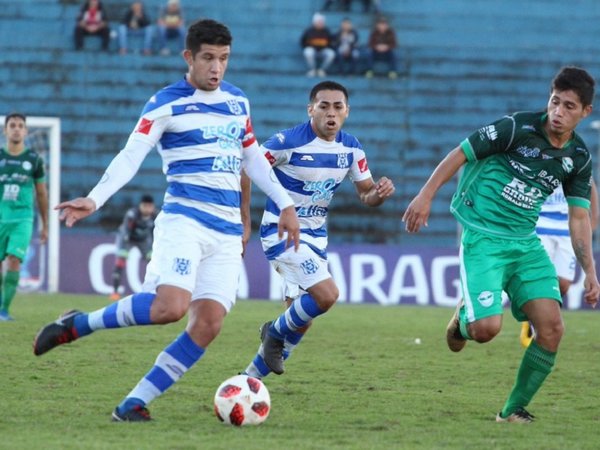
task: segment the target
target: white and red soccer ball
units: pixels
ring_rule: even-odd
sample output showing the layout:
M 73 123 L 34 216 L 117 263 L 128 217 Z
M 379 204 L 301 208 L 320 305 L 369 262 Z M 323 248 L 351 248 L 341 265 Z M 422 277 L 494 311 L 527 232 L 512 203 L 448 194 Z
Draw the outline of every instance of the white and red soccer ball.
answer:
M 216 415 L 222 422 L 236 426 L 255 425 L 259 425 L 267 419 L 270 411 L 270 396 L 266 387 L 260 379 L 243 375 L 236 375 L 224 381 L 217 389 L 214 400 L 214 408 Z

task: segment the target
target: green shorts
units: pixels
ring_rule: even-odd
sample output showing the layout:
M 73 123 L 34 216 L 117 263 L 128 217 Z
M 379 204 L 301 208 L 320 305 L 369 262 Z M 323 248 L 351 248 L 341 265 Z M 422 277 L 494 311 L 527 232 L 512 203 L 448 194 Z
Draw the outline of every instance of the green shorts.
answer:
M 503 313 L 502 300 L 502 291 L 506 292 L 510 298 L 512 314 L 519 321 L 528 320 L 521 308 L 526 302 L 536 299 L 553 299 L 562 304 L 556 271 L 537 235 L 525 240 L 513 240 L 485 235 L 472 230 L 463 230 L 460 254 L 460 273 L 464 304 L 461 313 L 461 319 L 468 323 L 481 319 Z
M 7 255 L 13 255 L 23 262 L 28 246 L 30 245 L 33 229 L 33 220 L 22 220 L 24 221 L 16 222 L 0 223 L 0 261 L 5 259 Z

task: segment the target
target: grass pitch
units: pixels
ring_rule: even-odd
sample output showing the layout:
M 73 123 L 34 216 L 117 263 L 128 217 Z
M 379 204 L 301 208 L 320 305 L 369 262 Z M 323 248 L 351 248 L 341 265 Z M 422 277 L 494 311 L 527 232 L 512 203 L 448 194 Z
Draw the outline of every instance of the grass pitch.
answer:
M 598 371 L 600 343 L 599 313 L 595 312 L 565 312 L 566 331 L 555 369 L 528 409 L 539 419 L 532 425 L 496 424 L 494 420 L 512 386 L 523 352 L 518 339 L 519 326 L 507 312 L 503 331 L 493 342 L 483 345 L 469 343 L 464 351 L 456 355 L 446 349 L 444 334 L 452 309 L 400 306 L 339 305 L 318 320 L 286 365 L 286 374 L 264 379 L 272 398 L 272 411 L 266 422 L 258 427 L 236 428 L 223 425 L 214 417 L 212 401 L 217 385 L 244 368 L 257 350 L 259 325 L 283 311 L 281 303 L 240 301 L 226 320 L 223 332 L 198 364 L 175 385 L 149 405 L 155 421 L 151 423 L 111 423 L 110 412 L 148 370 L 159 352 L 181 332 L 186 321 L 171 325 L 102 331 L 39 357 L 33 355 L 31 346 L 36 330 L 69 308 L 91 311 L 108 304 L 104 298 L 93 296 L 19 294 L 12 306 L 16 322 L 0 323 L 0 406 L 0 449 L 279 449 L 598 449 L 596 428 L 600 420 Z

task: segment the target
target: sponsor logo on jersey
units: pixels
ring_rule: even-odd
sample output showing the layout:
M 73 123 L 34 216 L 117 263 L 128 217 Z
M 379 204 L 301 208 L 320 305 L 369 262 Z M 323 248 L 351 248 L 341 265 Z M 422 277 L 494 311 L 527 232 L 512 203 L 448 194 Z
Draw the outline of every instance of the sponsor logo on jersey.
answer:
M 285 135 L 283 133 L 279 132 L 280 133 L 276 133 L 275 137 L 282 145 L 285 141 Z
M 521 128 L 522 130 L 535 131 L 535 127 L 534 125 L 525 124 L 524 126 L 523 124 Z
M 536 177 L 530 173 L 533 171 L 526 165 L 519 162 L 511 159 L 509 162 L 512 168 L 520 174 L 530 179 L 532 179 Z
M 537 158 L 540 154 L 540 149 L 536 147 L 537 148 L 529 148 L 525 146 L 519 146 L 515 151 L 523 156 L 527 158 Z
M 366 158 L 364 158 L 358 161 L 358 166 L 360 173 L 364 173 L 368 171 L 369 170 Z
M 185 107 L 185 110 L 186 112 L 191 111 L 198 111 L 200 110 L 197 106 L 192 104 Z
M 310 155 L 304 155 L 299 159 L 302 161 L 314 161 L 314 158 Z
M 479 295 L 477 299 L 482 306 L 487 308 L 488 307 L 492 306 L 494 299 L 494 297 L 493 292 L 489 291 L 484 291 L 479 294 Z
M 265 154 L 266 159 L 268 160 L 271 165 L 275 164 L 276 160 L 276 159 L 268 150 Z
M 553 191 L 561 184 L 561 181 L 550 174 L 545 170 L 541 170 L 537 175 L 537 181 L 539 182 L 549 189 Z
M 322 181 L 305 181 L 303 188 L 303 190 L 309 192 L 313 192 L 311 199 L 314 203 L 321 200 L 330 201 L 333 195 L 333 191 L 336 185 L 334 178 L 330 178 Z
M 153 121 L 145 118 L 142 118 L 140 122 L 136 131 L 136 132 L 147 135 L 150 133 L 153 123 Z
M 306 275 L 314 274 L 319 268 L 319 264 L 312 258 L 309 259 L 304 261 L 300 264 L 300 265 L 303 271 Z
M 562 160 L 562 166 L 565 171 L 567 174 L 571 173 L 574 167 L 574 163 L 572 159 L 569 157 L 563 157 Z
M 504 198 L 513 204 L 524 209 L 530 210 L 534 209 L 539 199 L 543 197 L 542 191 L 536 187 L 530 186 L 523 181 L 516 178 L 515 177 L 509 184 L 505 185 L 501 195 Z
M 348 158 L 348 154 L 346 153 L 339 153 L 337 156 L 337 166 L 340 168 L 347 168 L 349 165 Z
M 200 128 L 203 134 L 204 139 L 212 139 L 216 138 L 219 147 L 223 149 L 237 149 L 241 148 L 241 139 L 243 135 L 245 135 L 246 129 L 245 131 L 238 121 L 232 121 L 226 125 L 210 126 L 204 126 Z
M 218 156 L 214 158 L 212 168 L 213 171 L 223 172 L 240 173 L 241 167 L 241 160 L 233 155 L 227 156 Z
M 306 207 L 299 207 L 296 212 L 298 217 L 326 217 L 327 215 L 328 209 L 325 207 L 314 205 Z
M 484 141 L 485 140 L 493 141 L 497 139 L 498 135 L 498 133 L 494 125 L 490 125 L 483 127 L 478 130 L 479 134 L 480 140 Z

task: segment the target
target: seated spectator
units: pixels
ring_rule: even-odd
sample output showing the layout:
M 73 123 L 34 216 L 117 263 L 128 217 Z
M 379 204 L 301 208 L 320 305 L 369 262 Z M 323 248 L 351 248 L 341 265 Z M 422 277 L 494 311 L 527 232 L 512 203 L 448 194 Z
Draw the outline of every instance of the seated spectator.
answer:
M 357 64 L 360 54 L 359 50 L 357 46 L 359 39 L 358 33 L 354 28 L 352 21 L 348 18 L 344 18 L 341 23 L 339 31 L 336 34 L 333 39 L 335 51 L 336 51 L 338 68 L 342 74 L 350 74 L 355 73 Z
M 119 49 L 119 53 L 123 55 L 127 54 L 128 50 L 127 41 L 129 35 L 135 35 L 143 37 L 143 55 L 151 55 L 153 30 L 154 29 L 141 1 L 134 1 L 127 10 L 118 29 Z
M 160 52 L 163 55 L 170 55 L 170 50 L 167 46 L 167 39 L 178 39 L 180 44 L 180 48 L 182 51 L 185 47 L 185 40 L 187 31 L 185 25 L 183 14 L 179 0 L 168 0 L 166 5 L 161 12 L 158 22 L 158 33 Z
M 338 9 L 348 12 L 351 10 L 351 6 L 352 0 L 325 0 L 325 3 L 323 5 L 322 10 L 325 11 L 329 10 L 334 3 L 338 3 Z M 363 7 L 363 12 L 368 12 L 371 8 L 377 15 L 380 11 L 380 0 L 361 0 Z
M 335 58 L 335 51 L 331 48 L 333 41 L 332 35 L 325 24 L 325 17 L 319 13 L 315 13 L 312 22 L 312 26 L 308 27 L 303 33 L 301 39 L 301 45 L 303 49 L 303 54 L 309 69 L 307 76 L 312 77 L 317 76 L 322 77 L 326 77 L 326 71 Z M 317 60 L 321 60 L 320 69 L 317 64 Z
M 367 66 L 366 77 L 371 79 L 374 75 L 374 65 L 377 60 L 386 64 L 388 69 L 388 76 L 391 80 L 397 78 L 395 49 L 397 45 L 396 34 L 389 24 L 386 18 L 380 16 L 377 20 L 373 29 L 370 34 L 367 51 Z
M 110 30 L 106 13 L 101 1 L 99 0 L 86 0 L 82 6 L 78 15 L 74 33 L 74 38 L 75 50 L 82 50 L 85 36 L 97 36 L 101 38 L 101 47 L 103 51 L 108 51 L 110 40 Z

